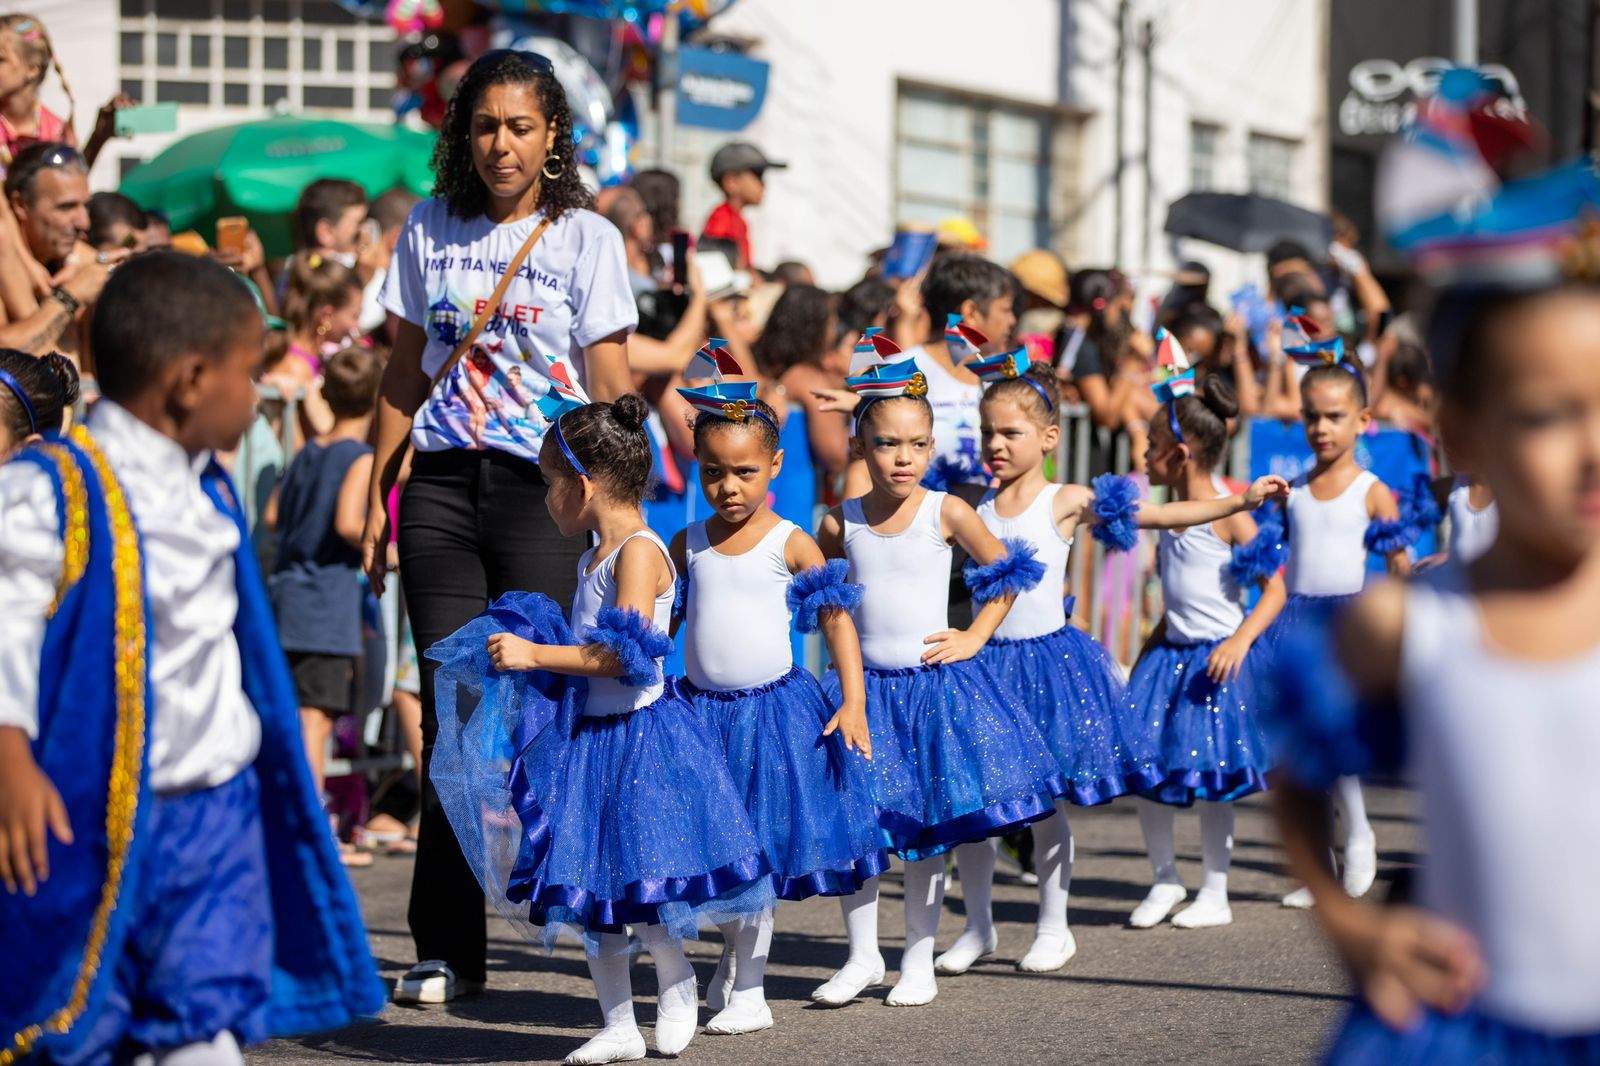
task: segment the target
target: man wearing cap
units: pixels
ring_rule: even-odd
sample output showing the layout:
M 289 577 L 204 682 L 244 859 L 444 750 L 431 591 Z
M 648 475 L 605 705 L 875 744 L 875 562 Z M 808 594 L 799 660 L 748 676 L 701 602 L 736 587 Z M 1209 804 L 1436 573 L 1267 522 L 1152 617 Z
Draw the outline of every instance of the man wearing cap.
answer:
M 760 205 L 764 197 L 764 174 L 767 169 L 785 169 L 788 164 L 769 160 L 759 148 L 747 142 L 731 142 L 720 147 L 713 156 L 710 165 L 710 176 L 723 192 L 725 201 L 712 211 L 702 230 L 702 237 L 732 240 L 738 245 L 744 268 L 752 265 L 748 226 L 742 215 L 743 207 Z

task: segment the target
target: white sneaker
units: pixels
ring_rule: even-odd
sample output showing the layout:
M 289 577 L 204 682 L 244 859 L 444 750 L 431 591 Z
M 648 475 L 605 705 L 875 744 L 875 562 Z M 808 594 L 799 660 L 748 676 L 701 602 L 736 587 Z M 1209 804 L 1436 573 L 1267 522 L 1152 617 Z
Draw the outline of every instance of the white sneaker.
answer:
M 462 996 L 482 991 L 484 983 L 480 981 L 470 981 L 458 978 L 451 967 L 441 960 L 422 960 L 396 981 L 392 999 L 398 1003 L 441 1004 Z
M 1151 928 L 1161 923 L 1175 907 L 1187 897 L 1186 891 L 1182 885 L 1169 883 L 1157 883 L 1152 886 L 1146 897 L 1130 915 L 1129 925 L 1134 928 L 1144 929 Z
M 1283 897 L 1281 901 L 1282 906 L 1293 909 L 1311 909 L 1314 905 L 1314 899 L 1308 887 L 1300 886 Z

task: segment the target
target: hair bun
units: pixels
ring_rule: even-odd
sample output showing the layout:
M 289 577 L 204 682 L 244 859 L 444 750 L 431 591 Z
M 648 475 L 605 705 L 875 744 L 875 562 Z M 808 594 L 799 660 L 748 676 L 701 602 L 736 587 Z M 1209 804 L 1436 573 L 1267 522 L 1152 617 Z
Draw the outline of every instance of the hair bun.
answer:
M 1204 406 L 1221 420 L 1225 422 L 1237 416 L 1239 412 L 1239 404 L 1234 386 L 1222 374 L 1212 373 L 1207 375 L 1198 395 Z
M 649 414 L 649 407 L 642 397 L 634 393 L 626 393 L 610 404 L 611 415 L 621 428 L 631 433 L 641 430 Z
M 41 358 L 45 366 L 55 377 L 59 383 L 63 407 L 73 407 L 80 397 L 80 376 L 76 365 L 66 356 L 59 352 L 52 351 Z

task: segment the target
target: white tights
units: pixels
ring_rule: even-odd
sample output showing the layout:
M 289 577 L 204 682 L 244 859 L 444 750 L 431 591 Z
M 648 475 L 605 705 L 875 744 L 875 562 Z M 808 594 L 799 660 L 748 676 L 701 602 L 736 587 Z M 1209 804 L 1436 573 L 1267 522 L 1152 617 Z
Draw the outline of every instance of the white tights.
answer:
M 1233 847 L 1234 812 L 1231 804 L 1201 802 L 1197 804 L 1200 822 L 1204 876 L 1201 892 L 1205 897 L 1223 900 L 1227 898 L 1227 882 Z M 1181 885 L 1176 868 L 1174 832 L 1176 808 L 1140 798 L 1137 808 L 1156 884 Z

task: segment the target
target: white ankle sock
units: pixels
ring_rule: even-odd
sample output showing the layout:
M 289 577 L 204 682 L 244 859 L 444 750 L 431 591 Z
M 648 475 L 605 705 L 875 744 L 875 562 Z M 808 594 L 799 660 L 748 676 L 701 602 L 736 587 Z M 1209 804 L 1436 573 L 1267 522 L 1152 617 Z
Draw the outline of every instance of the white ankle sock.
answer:
M 671 936 L 659 925 L 636 926 L 641 941 L 653 959 L 657 974 L 658 990 L 655 1044 L 658 1052 L 669 1057 L 679 1054 L 691 1042 L 698 1024 L 698 992 L 694 972 L 683 951 L 681 941 Z
M 841 1005 L 855 998 L 866 987 L 882 979 L 884 967 L 878 939 L 878 915 L 879 879 L 873 876 L 856 893 L 840 898 L 841 910 L 849 944 L 849 955 L 845 964 L 831 979 L 812 993 L 813 1000 L 831 1005 Z
M 1060 968 L 1075 951 L 1075 944 L 1068 928 L 1067 913 L 1070 885 L 1075 855 L 1075 844 L 1064 803 L 1057 802 L 1057 814 L 1032 825 L 1035 867 L 1038 875 L 1039 905 L 1034 942 L 1017 967 L 1024 972 L 1049 972 Z
M 956 864 L 959 872 L 963 901 L 966 912 L 965 928 L 951 948 L 939 956 L 934 964 L 940 973 L 963 974 L 974 962 L 996 949 L 996 937 L 992 916 L 992 890 L 996 859 L 996 840 L 989 840 L 959 845 L 955 850 Z
M 900 978 L 885 1001 L 892 1006 L 921 1005 L 931 1001 L 937 993 L 933 962 L 934 948 L 944 891 L 944 860 L 942 856 L 907 862 L 904 870 L 906 945 L 901 961 Z

